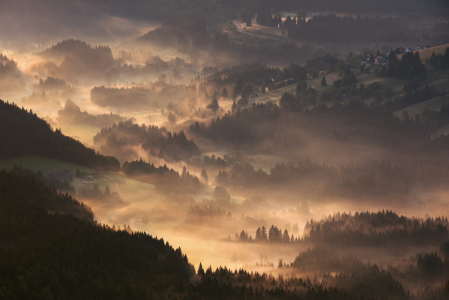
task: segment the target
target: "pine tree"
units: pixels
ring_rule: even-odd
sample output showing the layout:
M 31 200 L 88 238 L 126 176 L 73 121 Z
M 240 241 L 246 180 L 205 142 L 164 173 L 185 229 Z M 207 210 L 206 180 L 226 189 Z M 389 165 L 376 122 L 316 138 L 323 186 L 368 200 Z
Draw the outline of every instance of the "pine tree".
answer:
M 201 276 L 204 276 L 205 273 L 202 266 L 201 261 L 198 268 L 198 270 L 197 274 Z
M 104 193 L 105 196 L 109 196 L 110 195 L 110 191 L 108 186 L 107 185 Z
M 223 88 L 222 95 L 222 96 L 227 98 L 228 96 L 228 94 L 226 88 Z
M 207 183 L 208 181 L 208 175 L 204 167 L 201 172 L 201 176 Z
M 261 235 L 261 231 L 260 226 L 256 231 L 255 240 L 256 242 L 260 242 L 262 238 Z
M 325 87 L 326 85 L 326 80 L 324 76 L 323 75 L 321 82 L 321 86 Z
M 261 240 L 263 241 L 267 241 L 267 232 L 264 226 L 262 226 L 261 231 Z

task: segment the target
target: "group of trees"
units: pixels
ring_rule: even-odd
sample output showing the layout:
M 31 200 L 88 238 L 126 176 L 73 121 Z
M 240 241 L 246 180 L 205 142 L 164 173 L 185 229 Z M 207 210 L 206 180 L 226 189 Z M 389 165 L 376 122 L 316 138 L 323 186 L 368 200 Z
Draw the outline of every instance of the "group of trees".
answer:
M 198 205 L 191 206 L 189 210 L 186 215 L 184 222 L 190 224 L 215 224 L 220 222 L 223 220 L 228 220 L 228 221 L 232 220 L 232 215 L 229 211 L 227 212 L 223 209 L 218 206 L 210 205 L 205 204 L 205 205 L 198 204 Z
M 94 144 L 105 152 L 117 153 L 117 156 L 131 156 L 121 154 L 122 152 L 133 151 L 128 147 L 141 147 L 150 154 L 166 160 L 174 160 L 176 161 L 188 159 L 195 155 L 199 155 L 200 151 L 198 147 L 192 140 L 188 140 L 184 132 L 174 133 L 167 131 L 165 127 L 160 128 L 156 126 L 149 126 L 134 124 L 131 120 L 124 122 L 120 122 L 109 127 L 104 127 L 94 137 Z
M 13 60 L 8 58 L 7 56 L 0 53 L 0 79 L 13 75 L 17 75 L 19 73 L 19 69 L 17 67 L 17 63 Z
M 165 165 L 163 166 L 155 167 L 153 163 L 147 163 L 141 159 L 137 161 L 125 162 L 122 167 L 123 172 L 128 176 L 154 184 L 158 190 L 171 193 L 178 192 L 196 194 L 202 187 L 197 177 L 190 174 L 184 166 L 181 174 L 174 170 L 169 168 Z
M 278 25 L 282 23 L 282 19 L 280 15 L 275 13 L 274 18 L 272 13 L 268 11 L 259 11 L 258 13 L 257 11 L 257 16 L 256 20 L 258 25 L 266 26 L 271 27 L 278 27 Z
M 387 43 L 396 43 L 400 41 L 407 42 L 412 41 L 415 36 L 407 27 L 403 26 L 399 20 L 391 18 L 378 18 L 360 17 L 354 18 L 351 16 L 344 16 L 340 17 L 333 14 L 315 16 L 307 21 L 301 18 L 285 21 L 286 26 L 288 26 L 288 36 L 302 41 L 317 42 L 321 42 L 330 43 L 328 42 L 349 43 L 380 42 Z M 390 31 L 393 26 L 396 31 Z
M 424 79 L 427 75 L 427 71 L 426 67 L 422 64 L 418 50 L 414 55 L 413 52 L 404 53 L 400 61 L 398 60 L 397 56 L 394 51 L 390 51 L 388 58 L 388 67 L 385 74 L 389 77 L 393 77 L 401 79 L 412 80 L 416 78 L 420 79 Z
M 42 183 L 49 187 L 61 192 L 66 192 L 74 195 L 75 191 L 74 187 L 70 185 L 70 181 L 62 180 L 57 179 L 52 176 L 44 176 L 41 171 L 34 172 L 28 169 L 24 168 L 20 166 L 14 165 L 10 172 L 15 175 L 25 177 L 25 176 L 34 178 L 38 182 Z
M 441 93 L 432 86 L 426 85 L 424 87 L 420 87 L 420 84 L 418 80 L 414 80 L 404 85 L 405 94 L 398 96 L 384 102 L 383 106 L 392 112 L 400 110 L 418 103 L 423 102 L 430 99 L 440 95 Z
M 189 128 L 192 132 L 207 138 L 217 143 L 240 145 L 240 146 L 260 143 L 263 141 L 276 139 L 276 132 L 283 132 L 307 124 L 308 131 L 318 133 L 331 132 L 338 132 L 335 136 L 341 141 L 358 140 L 366 144 L 375 141 L 385 147 L 392 149 L 400 149 L 405 142 L 416 145 L 413 149 L 409 147 L 403 149 L 408 152 L 418 152 L 425 149 L 430 150 L 435 145 L 428 139 L 428 135 L 433 129 L 430 123 L 419 117 L 406 121 L 400 119 L 391 112 L 388 101 L 384 106 L 367 105 L 356 100 L 343 103 L 335 103 L 331 105 L 321 104 L 309 109 L 304 109 L 300 106 L 295 108 L 287 107 L 280 107 L 271 103 L 263 104 L 255 104 L 248 108 L 240 109 L 234 113 L 230 113 L 212 120 L 209 125 L 193 123 Z M 435 90 L 429 87 L 416 91 L 409 95 L 423 95 L 424 100 L 435 95 Z M 341 139 L 343 133 L 345 140 Z
M 375 300 L 386 299 L 412 299 L 409 293 L 405 291 L 401 283 L 394 278 L 391 273 L 381 269 L 376 265 L 363 265 L 356 270 L 352 269 L 335 276 L 327 275 L 323 276 L 322 283 L 313 282 L 308 278 L 303 278 L 296 276 L 287 277 L 281 275 L 277 277 L 263 273 L 246 271 L 242 269 L 233 271 L 221 266 L 214 271 L 210 267 L 205 271 L 200 264 L 198 271 L 198 276 L 201 280 L 192 291 L 192 296 L 199 298 L 203 297 L 217 299 L 311 299 L 343 299 L 347 300 L 354 299 L 363 299 L 367 298 Z M 442 299 L 446 296 L 439 291 L 437 300 Z
M 3 284 L 0 293 L 4 298 L 68 297 L 95 297 L 113 299 L 129 298 L 154 299 L 169 292 L 173 296 L 186 296 L 190 299 L 212 298 L 217 299 L 291 299 L 358 299 L 362 298 L 381 299 L 411 299 L 391 273 L 372 265 L 365 265 L 354 259 L 332 257 L 322 251 L 316 252 L 320 255 L 319 266 L 328 270 L 341 270 L 338 276 L 324 275 L 321 284 L 295 276 L 287 278 L 238 270 L 233 271 L 221 267 L 212 272 L 211 266 L 205 271 L 200 263 L 196 279 L 192 280 L 195 272 L 180 248 L 174 249 L 162 239 L 158 239 L 143 233 L 126 230 L 116 230 L 92 222 L 92 215 L 86 207 L 69 196 L 60 194 L 28 175 L 11 172 L 0 171 L 0 240 L 4 246 L 0 258 L 0 280 Z M 408 220 L 388 212 L 359 217 L 375 228 L 400 223 L 408 224 Z M 417 265 L 426 275 L 442 269 L 440 261 L 433 253 L 418 256 Z M 290 266 L 280 262 L 279 267 L 303 269 L 314 260 L 316 249 L 300 254 Z M 341 220 L 350 220 L 347 215 L 335 216 L 342 227 Z M 274 225 L 271 231 L 274 240 L 280 236 Z M 208 206 L 208 211 L 224 215 L 222 211 Z M 444 295 L 438 290 L 437 295 L 443 299 Z M 260 236 L 265 236 L 262 228 Z
M 190 160 L 187 161 L 187 163 L 196 167 L 214 167 L 222 169 L 227 167 L 233 164 L 237 160 L 233 157 L 232 157 L 226 160 L 225 159 L 220 157 L 216 157 L 212 154 L 210 157 L 207 155 L 202 158 L 194 158 Z
M 3 158 L 15 157 L 27 155 L 33 155 L 57 159 L 90 167 L 120 170 L 120 163 L 116 158 L 109 156 L 104 156 L 97 153 L 92 149 L 86 147 L 80 142 L 67 136 L 63 135 L 59 129 L 53 130 L 49 124 L 44 120 L 37 117 L 32 110 L 28 111 L 13 104 L 0 100 L 0 138 L 2 142 L 0 149 L 0 157 Z
M 122 64 L 118 64 L 110 69 L 109 74 L 132 75 L 164 72 L 169 70 L 169 63 L 163 60 L 158 56 L 154 56 L 149 60 L 147 60 L 144 66 L 140 68 L 140 65 L 134 66 L 131 64 L 126 63 Z
M 161 27 L 155 29 L 138 38 L 136 42 L 160 46 L 165 48 L 169 46 L 175 47 L 180 52 L 189 54 L 193 58 L 198 58 L 205 52 L 214 53 L 215 57 L 222 56 L 228 57 L 237 62 L 246 62 L 259 61 L 286 64 L 299 61 L 303 62 L 310 58 L 316 57 L 323 53 L 323 50 L 315 49 L 308 45 L 298 47 L 295 43 L 281 41 L 277 42 L 267 39 L 263 39 L 254 44 L 236 42 L 229 39 L 227 35 L 220 32 L 208 33 L 204 17 L 199 15 L 184 15 L 184 16 L 170 19 L 162 23 Z M 229 19 L 229 26 L 235 27 Z M 278 55 L 282 51 L 284 55 Z
M 311 87 L 308 87 L 306 81 L 301 81 L 297 84 L 295 93 L 285 92 L 281 97 L 279 102 L 279 106 L 288 108 L 293 110 L 299 108 L 301 109 L 302 106 L 306 106 L 315 104 L 317 100 L 317 90 Z
M 449 47 L 447 47 L 445 52 L 444 54 L 440 54 L 436 55 L 434 54 L 436 53 L 432 52 L 432 55 L 429 61 L 429 63 L 433 65 L 442 70 L 447 70 L 449 67 Z
M 438 245 L 447 240 L 448 229 L 449 223 L 447 219 L 442 217 L 422 219 L 412 218 L 408 218 L 404 216 L 400 216 L 393 212 L 388 210 L 376 213 L 364 212 L 352 214 L 339 213 L 321 220 L 317 222 L 312 220 L 306 224 L 304 230 L 305 234 L 304 243 L 314 243 L 342 245 L 371 246 L 404 245 L 413 245 L 417 246 L 430 245 Z
M 69 124 L 84 124 L 101 127 L 110 126 L 114 123 L 119 122 L 126 121 L 128 118 L 122 117 L 118 114 L 113 114 L 112 112 L 109 114 L 103 114 L 93 115 L 85 111 L 81 111 L 79 106 L 76 105 L 71 99 L 67 99 L 63 109 L 58 111 L 58 121 L 62 123 Z
M 295 238 L 293 234 L 290 236 L 287 229 L 283 231 L 276 226 L 272 225 L 268 231 L 268 233 L 264 226 L 260 227 L 256 230 L 256 233 L 254 238 L 250 235 L 248 237 L 248 233 L 243 230 L 239 236 L 236 232 L 236 241 L 243 242 L 253 242 L 260 243 L 264 242 L 277 243 L 289 243 L 298 242 L 298 238 Z
M 243 93 L 247 95 L 251 94 L 254 90 L 254 86 L 260 86 L 263 93 L 266 88 L 271 89 L 281 82 L 288 80 L 292 80 L 289 84 L 296 82 L 307 80 L 307 73 L 306 69 L 298 64 L 291 64 L 283 68 L 270 68 L 266 66 L 266 64 L 259 62 L 254 63 L 245 63 L 221 70 L 207 77 L 206 81 L 200 84 L 199 90 L 207 89 L 207 86 L 212 86 L 219 89 L 221 87 L 230 86 L 234 89 L 232 95 L 234 99 L 238 95 Z
M 283 231 L 275 226 L 273 224 L 268 231 L 263 227 L 256 230 L 255 238 L 248 236 L 248 233 L 243 230 L 240 235 L 236 234 L 236 241 L 262 243 L 266 242 L 273 243 L 299 243 L 307 245 L 328 245 L 368 247 L 381 247 L 395 245 L 425 246 L 432 245 L 438 245 L 447 240 L 448 229 L 449 223 L 447 218 L 438 217 L 434 219 L 429 218 L 424 220 L 415 218 L 408 218 L 403 216 L 399 216 L 394 212 L 386 210 L 381 212 L 374 213 L 366 212 L 356 213 L 353 215 L 344 213 L 342 214 L 338 213 L 318 221 L 311 220 L 304 226 L 304 237 L 296 237 L 292 234 L 290 235 L 287 229 Z
M 300 192 L 305 195 L 321 198 L 342 197 L 359 201 L 371 197 L 381 198 L 393 195 L 406 195 L 412 187 L 414 182 L 420 182 L 430 187 L 434 181 L 437 185 L 443 181 L 437 179 L 442 176 L 446 179 L 447 173 L 442 174 L 437 172 L 427 179 L 421 175 L 422 170 L 410 171 L 407 162 L 391 164 L 385 161 L 371 161 L 360 161 L 344 165 L 338 168 L 323 164 L 319 164 L 308 161 L 302 161 L 297 164 L 278 164 L 268 172 L 255 169 L 251 164 L 234 164 L 229 171 L 220 170 L 215 180 L 220 185 L 238 190 L 262 190 L 271 191 L 276 187 L 294 193 Z
M 332 72 L 341 73 L 348 69 L 355 68 L 358 66 L 351 60 L 345 60 L 333 55 L 327 54 L 322 56 L 307 60 L 305 66 L 307 73 L 312 74 L 318 75 L 319 72 L 332 73 Z
M 183 97 L 196 97 L 197 93 L 196 86 L 174 85 L 159 81 L 145 86 L 136 86 L 124 88 L 107 87 L 103 86 L 95 87 L 91 90 L 90 96 L 92 103 L 102 107 L 118 107 L 127 109 L 132 108 L 156 108 L 163 107 L 163 101 L 169 101 L 176 102 Z
M 86 298 L 119 299 L 125 298 L 144 299 L 152 299 L 167 292 L 181 295 L 185 293 L 184 286 L 189 285 L 190 279 L 194 274 L 194 268 L 188 262 L 187 258 L 180 248 L 174 249 L 162 239 L 154 238 L 145 233 L 136 232 L 131 234 L 127 231 L 116 231 L 106 226 L 94 223 L 92 213 L 89 209 L 69 196 L 60 194 L 28 175 L 17 175 L 12 172 L 0 171 L 0 244 L 9 246 L 1 248 L 0 263 L 0 297 L 8 299 L 65 298 Z
M 104 77 L 106 69 L 112 67 L 115 63 L 111 49 L 107 46 L 97 46 L 93 47 L 89 44 L 83 41 L 71 39 L 67 39 L 39 53 L 38 55 L 45 59 L 52 61 L 55 59 L 62 59 L 60 66 L 53 63 L 45 63 L 34 66 L 37 68 L 45 68 L 67 79 L 75 80 L 81 76 L 93 78 L 99 78 Z
M 48 77 L 44 80 L 40 79 L 39 82 L 38 87 L 45 90 L 51 90 L 55 89 L 60 90 L 64 90 L 67 86 L 67 84 L 65 80 L 63 79 L 55 78 L 50 76 L 46 76 Z

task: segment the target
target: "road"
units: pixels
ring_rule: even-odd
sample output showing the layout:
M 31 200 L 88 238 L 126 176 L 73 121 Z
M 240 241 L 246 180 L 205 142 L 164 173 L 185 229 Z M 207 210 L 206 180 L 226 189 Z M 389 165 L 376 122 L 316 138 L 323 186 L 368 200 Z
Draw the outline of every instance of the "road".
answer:
M 239 32 L 245 34 L 254 36 L 262 38 L 270 39 L 280 41 L 284 41 L 286 40 L 282 38 L 278 38 L 272 37 L 259 35 L 243 31 L 243 30 L 239 24 L 238 24 L 237 20 L 233 20 L 235 21 L 232 21 L 236 27 Z
M 106 175 L 101 175 L 104 176 L 114 181 L 115 183 L 116 190 L 120 195 L 122 198 L 123 199 L 129 202 L 134 206 L 136 205 L 120 191 L 119 188 L 118 183 L 116 179 L 110 176 Z

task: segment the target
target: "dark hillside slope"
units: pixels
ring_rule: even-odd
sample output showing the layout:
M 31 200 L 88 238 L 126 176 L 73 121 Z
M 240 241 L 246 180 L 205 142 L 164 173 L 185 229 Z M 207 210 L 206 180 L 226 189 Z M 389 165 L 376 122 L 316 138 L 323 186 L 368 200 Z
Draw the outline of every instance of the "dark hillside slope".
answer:
M 125 231 L 116 231 L 85 219 L 81 219 L 71 214 L 48 213 L 47 210 L 68 211 L 75 208 L 82 212 L 83 206 L 68 196 L 61 195 L 41 183 L 36 182 L 31 176 L 22 176 L 4 171 L 0 171 L 0 299 L 159 299 L 162 294 L 169 291 L 173 295 L 183 293 L 184 286 L 195 272 L 180 249 L 174 250 L 169 244 L 143 233 L 129 233 Z
M 94 150 L 86 147 L 80 142 L 74 139 L 64 135 L 57 128 L 54 132 L 49 124 L 44 120 L 39 118 L 32 112 L 0 100 L 0 159 L 28 155 L 33 155 L 46 157 L 60 160 L 95 168 L 102 168 L 116 170 L 120 169 L 120 164 L 116 158 L 97 154 Z

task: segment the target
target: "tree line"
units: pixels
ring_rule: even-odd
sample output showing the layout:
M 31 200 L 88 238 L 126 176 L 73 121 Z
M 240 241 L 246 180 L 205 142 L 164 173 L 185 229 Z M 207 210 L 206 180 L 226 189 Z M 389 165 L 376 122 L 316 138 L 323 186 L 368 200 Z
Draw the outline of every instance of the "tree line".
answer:
M 156 185 L 156 189 L 162 191 L 171 193 L 175 192 L 196 194 L 202 187 L 202 186 L 199 180 L 196 176 L 192 175 L 184 167 L 181 174 L 173 169 L 168 168 L 166 165 L 157 167 L 155 167 L 153 163 L 147 163 L 141 159 L 136 161 L 126 162 L 122 165 L 122 170 L 127 176 L 150 182 Z
M 121 154 L 119 153 L 125 150 L 129 147 L 135 146 L 140 147 L 151 155 L 160 158 L 171 161 L 176 161 L 188 159 L 195 155 L 199 155 L 200 151 L 197 145 L 192 140 L 188 140 L 183 130 L 177 133 L 168 132 L 165 127 L 149 126 L 135 124 L 130 120 L 124 122 L 120 122 L 109 127 L 103 127 L 94 137 L 94 144 L 104 151 Z

